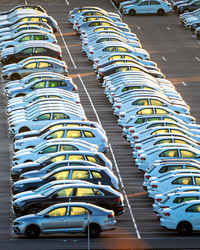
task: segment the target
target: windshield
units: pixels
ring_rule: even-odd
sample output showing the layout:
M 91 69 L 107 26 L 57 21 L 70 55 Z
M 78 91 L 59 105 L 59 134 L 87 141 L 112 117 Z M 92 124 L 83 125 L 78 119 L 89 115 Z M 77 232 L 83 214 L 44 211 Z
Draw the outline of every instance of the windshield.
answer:
M 42 191 L 47 189 L 47 188 L 51 187 L 52 184 L 50 183 L 48 183 L 36 189 L 35 192 L 39 192 L 38 193 L 42 192 Z

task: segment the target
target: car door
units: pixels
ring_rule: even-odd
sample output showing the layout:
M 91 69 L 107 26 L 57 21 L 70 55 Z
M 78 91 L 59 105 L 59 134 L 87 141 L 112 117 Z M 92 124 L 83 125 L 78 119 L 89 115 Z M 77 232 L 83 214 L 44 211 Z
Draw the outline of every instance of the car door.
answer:
M 43 216 L 42 223 L 42 231 L 45 232 L 63 232 L 66 230 L 67 224 L 67 220 L 66 215 L 67 207 L 65 206 L 57 208 L 56 208 L 52 210 Z
M 37 65 L 37 72 L 40 71 L 38 72 L 49 71 L 53 71 L 53 67 L 54 68 L 52 64 L 53 63 L 47 62 L 38 62 Z
M 41 115 L 40 115 L 33 119 L 32 124 L 31 129 L 35 130 L 39 129 L 43 126 L 47 125 L 49 123 L 47 122 L 51 120 L 51 117 L 52 113 L 46 113 Z
M 200 204 L 195 204 L 190 206 L 185 210 L 187 217 L 189 217 L 190 222 L 191 221 L 193 229 L 196 230 L 200 230 Z
M 103 204 L 103 195 L 96 189 L 95 189 L 88 187 L 78 187 L 76 188 L 75 197 L 75 202 L 87 202 L 91 203 L 95 205 L 98 205 Z
M 149 1 L 148 9 L 148 13 L 157 13 L 157 10 L 161 7 L 159 2 L 154 0 L 150 0 L 152 1 Z
M 87 226 L 88 222 L 88 218 L 89 218 L 88 214 L 90 214 L 89 210 L 88 210 L 82 206 L 83 207 L 75 205 L 71 205 L 69 209 L 69 211 L 67 219 L 67 231 L 72 233 L 73 232 L 83 232 Z
M 21 71 L 21 75 L 24 76 L 28 75 L 37 71 L 37 62 L 30 62 L 32 63 L 28 63 L 22 67 Z
M 136 8 L 136 13 L 149 13 L 149 5 L 150 7 L 149 2 L 148 0 L 147 1 L 143 1 L 140 3 L 136 5 L 135 10 Z
M 52 195 L 50 196 L 53 197 L 49 199 L 51 200 L 50 203 L 53 204 L 54 204 L 74 201 L 74 190 L 75 192 L 74 188 L 68 187 L 67 188 L 63 188 L 56 192 Z

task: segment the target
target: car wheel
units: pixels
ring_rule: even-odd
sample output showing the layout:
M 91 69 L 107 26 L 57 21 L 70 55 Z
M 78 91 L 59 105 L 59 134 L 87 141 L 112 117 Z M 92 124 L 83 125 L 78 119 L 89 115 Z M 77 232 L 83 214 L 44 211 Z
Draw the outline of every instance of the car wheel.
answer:
M 41 211 L 43 209 L 41 207 L 37 206 L 31 206 L 31 207 L 27 209 L 27 214 L 35 214 Z
M 19 93 L 21 94 L 18 94 L 14 97 L 22 97 L 26 95 L 23 93 Z
M 130 9 L 132 10 L 129 10 L 129 15 L 133 16 L 136 15 L 136 11 L 134 9 Z
M 21 79 L 21 78 L 19 74 L 16 73 L 11 76 L 11 80 L 17 80 Z
M 166 12 L 162 9 L 159 9 L 157 12 L 158 15 L 163 16 L 165 13 Z
M 177 227 L 178 234 L 182 236 L 186 236 L 191 234 L 190 233 L 192 232 L 192 227 L 190 223 L 188 222 L 180 222 Z
M 98 238 L 100 236 L 101 230 L 99 226 L 97 225 L 90 225 L 90 230 L 89 228 L 90 232 L 90 237 L 93 238 Z
M 24 163 L 33 162 L 32 160 L 27 160 L 25 161 L 24 162 Z
M 26 236 L 29 238 L 38 238 L 40 234 L 40 230 L 37 226 L 33 225 L 29 225 L 31 226 L 28 226 L 25 232 Z
M 27 132 L 31 130 L 27 127 L 22 127 L 21 129 L 20 127 L 19 133 Z

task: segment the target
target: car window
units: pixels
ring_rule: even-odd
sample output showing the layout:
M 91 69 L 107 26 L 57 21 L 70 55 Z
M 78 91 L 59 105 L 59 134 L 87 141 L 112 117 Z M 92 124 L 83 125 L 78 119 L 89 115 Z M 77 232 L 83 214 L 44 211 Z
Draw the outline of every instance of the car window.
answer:
M 180 150 L 181 156 L 181 157 L 186 158 L 195 158 L 196 156 L 197 155 L 192 152 L 187 150 Z
M 61 216 L 65 216 L 66 212 L 66 207 L 60 207 L 62 208 L 57 208 L 48 213 L 49 217 Z
M 148 1 L 144 1 L 139 4 L 137 5 L 140 6 L 148 5 L 150 3 Z
M 122 90 L 122 92 L 125 92 L 130 90 L 139 89 L 142 87 L 138 86 L 131 86 L 129 87 L 124 87 Z
M 107 22 L 101 22 L 101 25 L 104 26 L 113 26 Z
M 72 179 L 79 179 L 77 180 L 84 179 L 89 179 L 90 178 L 89 173 L 89 171 L 87 170 L 74 170 L 72 174 Z
M 37 83 L 32 86 L 33 89 L 45 88 L 46 84 L 46 81 L 40 81 L 42 82 Z
M 195 177 L 195 181 L 196 185 L 200 185 L 200 177 Z
M 33 17 L 29 20 L 32 22 L 40 22 L 40 18 Z
M 196 6 L 200 6 L 200 2 L 197 2 L 192 5 Z
M 93 22 L 89 24 L 89 27 L 100 26 L 100 22 Z
M 34 63 L 30 63 L 23 67 L 26 69 L 32 69 L 36 68 L 37 64 L 36 62 L 32 62 Z
M 53 113 L 53 117 L 52 120 L 56 120 L 65 119 L 69 119 L 70 117 L 68 115 L 61 113 Z
M 40 62 L 38 67 L 41 68 L 53 67 L 52 66 L 52 64 L 45 62 Z
M 167 143 L 172 143 L 172 140 L 170 139 L 165 139 L 157 141 L 154 145 L 162 144 Z
M 77 188 L 76 196 L 95 196 L 95 194 L 92 188 Z
M 48 130 L 52 130 L 57 128 L 61 128 L 65 126 L 62 124 L 57 124 L 59 125 L 54 125 L 48 128 Z
M 163 166 L 159 171 L 159 173 L 164 173 L 170 171 L 182 169 L 184 168 L 182 166 L 174 165 L 172 166 Z
M 25 36 L 19 40 L 19 42 L 30 41 L 31 39 L 31 35 L 27 36 Z
M 40 96 L 36 98 L 34 98 L 32 102 L 34 102 L 38 100 L 46 99 L 46 96 Z
M 69 124 L 71 123 L 67 124 L 66 123 L 65 127 L 80 127 L 80 125 L 78 124 Z
M 94 137 L 94 134 L 92 132 L 88 131 L 83 131 L 85 137 Z
M 47 22 L 49 21 L 45 18 L 42 18 L 42 22 Z
M 107 47 L 102 50 L 104 51 L 111 52 L 115 52 L 116 50 L 117 49 L 113 46 L 109 46 L 111 47 Z
M 189 169 L 200 170 L 198 167 L 192 166 L 186 166 L 186 169 Z
M 32 48 L 28 48 L 23 50 L 20 52 L 23 54 L 28 54 L 32 53 Z
M 123 47 L 117 46 L 117 51 L 120 52 L 128 52 L 129 50 L 128 49 Z
M 187 212 L 195 212 L 200 213 L 200 204 L 195 204 L 197 205 L 193 205 L 187 208 L 186 211 Z
M 185 144 L 189 144 L 189 143 L 183 140 L 177 139 L 175 139 L 174 142 L 176 143 Z
M 53 145 L 48 147 L 47 147 L 41 151 L 43 152 L 41 153 L 46 153 L 44 154 L 48 153 L 52 153 L 57 152 L 58 145 L 57 147 L 57 145 Z
M 143 105 L 147 106 L 148 104 L 148 100 L 146 99 L 139 99 L 141 100 L 136 100 L 136 101 L 131 104 L 133 105 Z
M 113 56 L 108 59 L 108 60 L 112 60 L 121 59 L 123 57 L 120 55 L 118 56 Z
M 58 130 L 60 131 L 56 131 L 47 136 L 48 137 L 52 139 L 63 138 L 64 134 L 64 130 Z
M 71 216 L 80 215 L 90 214 L 88 213 L 90 212 L 86 209 L 82 207 L 79 207 L 71 206 L 70 213 Z
M 49 161 L 52 163 L 65 160 L 66 158 L 66 156 L 64 155 L 61 155 L 54 157 Z
M 75 189 L 71 188 L 66 188 L 64 189 L 63 189 L 57 192 L 58 197 L 68 197 L 73 196 L 73 190 Z
M 99 179 L 103 178 L 102 174 L 99 172 L 95 171 L 91 171 L 92 175 L 94 179 Z
M 185 134 L 185 133 L 179 130 L 175 129 L 171 129 L 171 133 L 173 134 L 176 133 L 181 134 Z
M 37 49 L 36 47 L 34 52 L 35 54 L 40 53 L 47 53 L 47 49 L 46 48 L 42 48 L 38 47 Z
M 157 108 L 155 110 L 156 115 L 157 114 L 168 114 L 169 112 L 165 110 Z
M 168 129 L 159 129 L 151 133 L 151 135 L 165 133 L 169 133 Z
M 148 115 L 153 114 L 153 109 L 151 108 L 144 108 L 146 109 L 142 109 L 137 112 L 138 115 Z
M 59 172 L 53 175 L 56 179 L 57 180 L 65 180 L 69 178 L 69 171 L 63 171 Z
M 58 81 L 52 81 L 50 80 L 48 84 L 49 87 L 59 87 L 60 86 L 60 82 Z
M 150 1 L 150 5 L 160 5 L 160 3 L 156 1 Z
M 151 105 L 158 106 L 164 106 L 164 103 L 158 100 L 151 99 L 150 101 Z
M 186 197 L 178 197 L 174 199 L 173 203 L 179 203 L 188 201 L 192 200 L 196 200 L 199 198 L 196 196 L 190 196 Z
M 163 152 L 158 156 L 163 157 L 178 157 L 178 150 L 167 150 Z
M 95 157 L 91 156 L 88 156 L 88 154 L 86 157 L 88 161 L 93 162 L 95 162 L 96 164 L 97 160 Z
M 79 149 L 74 146 L 70 145 L 61 145 L 60 147 L 60 151 L 68 151 L 77 150 Z
M 180 177 L 176 179 L 172 182 L 172 184 L 185 185 L 192 185 L 193 184 L 192 177 Z
M 68 130 L 67 133 L 66 137 L 69 138 L 81 138 L 82 136 L 81 131 L 77 130 Z
M 66 164 L 64 163 L 61 164 L 58 164 L 50 168 L 51 172 L 52 171 L 58 168 L 68 166 L 67 162 Z
M 79 154 L 74 155 L 72 155 L 72 154 L 68 156 L 68 160 L 85 160 L 84 155 L 80 155 L 82 154 L 78 155 Z
M 39 116 L 34 120 L 37 121 L 50 120 L 51 113 L 50 115 L 50 113 L 46 113 L 48 114 L 44 114 Z
M 142 71 L 142 70 L 136 67 L 132 67 L 131 65 L 130 70 L 133 71 Z

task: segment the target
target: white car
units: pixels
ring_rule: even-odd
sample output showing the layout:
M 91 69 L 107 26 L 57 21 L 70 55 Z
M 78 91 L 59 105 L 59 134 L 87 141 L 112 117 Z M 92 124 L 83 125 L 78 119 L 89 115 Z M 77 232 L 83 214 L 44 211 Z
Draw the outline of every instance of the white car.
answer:
M 156 0 L 145 0 L 141 1 L 137 2 L 139 3 L 135 3 L 128 5 L 123 6 L 120 10 L 124 14 L 134 15 L 139 14 L 150 14 L 148 13 L 154 14 L 163 15 L 166 13 L 170 13 L 172 10 L 171 5 L 168 1 Z
M 20 139 L 14 142 L 14 150 L 19 150 L 24 149 L 29 147 L 33 147 L 45 141 L 52 140 L 50 139 L 69 138 L 73 138 L 82 140 L 93 144 L 97 144 L 99 147 L 99 151 L 102 152 L 106 151 L 108 148 L 108 140 L 106 136 L 98 128 L 84 127 L 64 127 L 60 128 L 56 128 L 49 131 L 41 135 L 28 138 Z
M 161 216 L 164 208 L 170 208 L 175 205 L 180 204 L 187 201 L 194 200 L 199 200 L 200 198 L 200 192 L 180 192 L 175 194 L 173 193 L 168 194 L 161 202 L 157 204 L 153 204 L 153 210 L 156 214 L 157 212 L 158 217 L 162 217 Z
M 177 230 L 177 231 L 180 235 L 185 236 L 189 235 L 192 231 L 199 231 L 200 229 L 200 222 L 199 224 L 200 216 L 200 201 L 188 201 L 174 206 L 170 208 L 163 209 L 162 216 L 160 220 L 160 225 L 165 228 L 173 230 Z
M 71 150 L 69 151 L 75 150 L 75 151 L 79 150 L 86 151 L 98 151 L 98 146 L 90 143 L 85 143 L 84 141 L 73 139 L 52 139 L 54 140 L 50 140 L 47 142 L 42 143 L 33 148 L 26 149 L 22 150 L 20 150 L 16 153 L 13 155 L 12 164 L 12 165 L 16 165 L 32 161 L 34 161 L 46 154 L 48 154 L 62 151 L 66 151 Z
M 177 159 L 181 158 L 194 159 L 200 162 L 200 150 L 198 150 L 190 146 L 175 146 L 173 143 L 172 146 L 170 146 L 163 148 L 158 148 L 150 150 L 149 152 L 145 154 L 141 154 L 139 159 L 136 159 L 135 161 L 138 166 L 138 169 L 145 171 L 149 166 L 153 164 L 156 160 L 160 160 L 165 159 L 165 160 L 170 159 Z
M 195 186 L 193 187 L 200 186 L 200 172 L 199 174 L 195 173 L 182 173 L 178 174 L 172 174 L 166 177 L 163 177 L 163 178 L 156 181 L 151 182 L 151 183 L 147 190 L 148 192 L 148 196 L 152 198 L 154 198 L 156 194 L 161 194 L 168 191 L 179 187 L 186 186 L 193 186 L 191 185 Z

